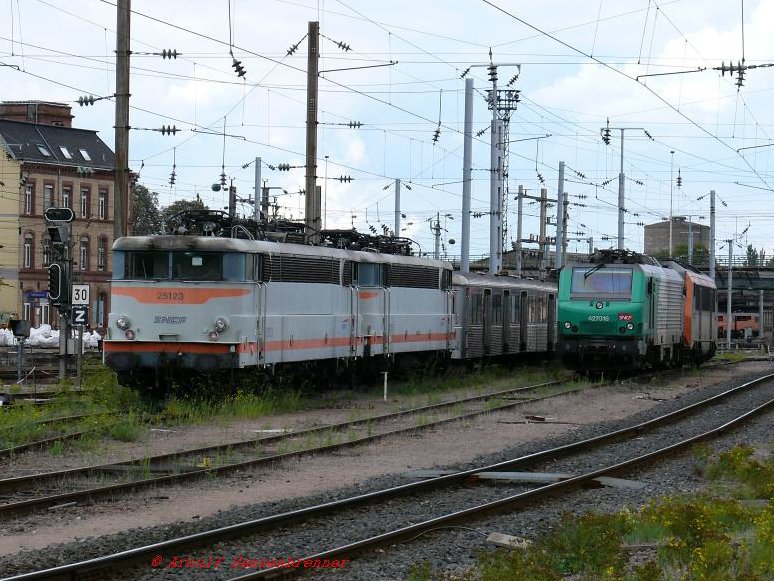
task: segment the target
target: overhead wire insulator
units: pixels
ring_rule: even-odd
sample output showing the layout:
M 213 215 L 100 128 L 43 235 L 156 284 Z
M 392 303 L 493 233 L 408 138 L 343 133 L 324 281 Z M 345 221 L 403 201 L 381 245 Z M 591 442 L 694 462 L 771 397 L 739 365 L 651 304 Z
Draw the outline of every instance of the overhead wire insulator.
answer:
M 676 183 L 678 187 L 681 187 L 682 185 L 682 177 L 679 168 L 678 173 L 678 175 L 676 179 Z
M 497 66 L 490 64 L 488 67 L 488 73 L 490 82 L 496 82 L 498 77 L 497 74 Z
M 84 95 L 79 97 L 77 103 L 78 101 L 79 106 L 89 106 L 94 104 L 97 99 L 92 95 Z
M 286 56 L 291 56 L 298 50 L 300 43 L 300 42 L 291 46 L 287 51 Z
M 348 123 L 348 127 L 351 128 L 360 128 L 362 127 L 362 123 L 358 121 L 351 121 Z
M 470 72 L 471 68 L 472 67 L 469 67 L 463 71 L 460 76 L 460 78 L 462 78 L 466 77 L 469 72 Z
M 241 61 L 237 60 L 238 59 L 233 58 L 232 62 L 232 66 L 237 74 L 237 76 L 241 78 L 246 76 L 246 72 L 242 65 Z
M 290 164 L 284 163 L 282 163 L 277 165 L 277 170 L 280 171 L 289 171 L 291 168 Z
M 220 176 L 220 182 L 222 187 L 225 187 L 227 182 L 227 178 L 225 173 L 221 173 Z
M 433 143 L 437 143 L 438 140 L 440 135 L 440 128 L 436 128 L 434 132 L 433 137 L 432 139 Z
M 179 131 L 180 131 L 175 125 L 169 126 L 162 125 L 160 132 L 164 135 L 174 135 Z
M 346 52 L 352 51 L 351 46 L 343 42 L 339 41 L 340 42 L 336 42 L 336 46 L 342 50 Z
M 519 73 L 517 73 L 511 78 L 507 84 L 509 85 L 507 86 L 512 86 L 516 81 L 519 77 Z
M 543 177 L 540 172 L 536 172 L 537 174 L 538 181 L 542 184 L 545 185 L 545 181 Z
M 646 130 L 643 130 L 645 134 L 650 140 L 654 141 L 654 139 L 652 135 Z
M 352 177 L 348 175 L 344 176 L 339 176 L 338 181 L 342 182 L 343 183 L 348 183 L 352 181 Z
M 163 49 L 161 55 L 163 60 L 164 59 L 176 59 L 180 54 L 182 57 L 182 53 L 178 53 L 176 49 Z

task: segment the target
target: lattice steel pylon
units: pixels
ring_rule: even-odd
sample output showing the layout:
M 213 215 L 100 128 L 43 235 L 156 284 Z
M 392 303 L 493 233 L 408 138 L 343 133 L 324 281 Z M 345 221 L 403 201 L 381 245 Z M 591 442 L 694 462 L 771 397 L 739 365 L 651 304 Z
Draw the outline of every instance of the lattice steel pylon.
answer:
M 500 182 L 500 204 L 501 242 L 500 249 L 507 249 L 508 235 L 508 203 L 510 196 L 508 181 L 509 167 L 509 127 L 511 115 L 515 111 L 520 100 L 520 91 L 513 89 L 498 89 L 496 93 L 497 97 L 496 101 L 497 115 L 500 125 L 498 149 L 500 150 L 500 167 L 496 170 L 499 174 L 498 178 Z M 491 111 L 493 104 L 490 89 L 488 103 Z

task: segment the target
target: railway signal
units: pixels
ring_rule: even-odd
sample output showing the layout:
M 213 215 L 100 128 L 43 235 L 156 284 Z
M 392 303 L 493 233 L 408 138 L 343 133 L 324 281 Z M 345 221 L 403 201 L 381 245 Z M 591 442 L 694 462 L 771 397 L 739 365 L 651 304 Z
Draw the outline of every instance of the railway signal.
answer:
M 48 298 L 54 305 L 61 304 L 66 300 L 66 292 L 67 286 L 65 278 L 65 274 L 61 264 L 57 263 L 54 263 L 48 266 Z

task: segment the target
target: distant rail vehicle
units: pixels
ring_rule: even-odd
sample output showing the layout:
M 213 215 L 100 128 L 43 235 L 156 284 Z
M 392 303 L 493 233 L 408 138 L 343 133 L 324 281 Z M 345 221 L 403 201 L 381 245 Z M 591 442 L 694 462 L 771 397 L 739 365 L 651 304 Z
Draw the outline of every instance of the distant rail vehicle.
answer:
M 592 258 L 592 264 L 568 264 L 560 273 L 559 283 L 557 352 L 568 366 L 578 369 L 633 368 L 661 365 L 681 365 L 685 360 L 701 361 L 712 357 L 716 349 L 717 336 L 715 302 L 716 285 L 709 277 L 671 261 L 665 265 L 650 257 L 625 251 L 598 251 Z

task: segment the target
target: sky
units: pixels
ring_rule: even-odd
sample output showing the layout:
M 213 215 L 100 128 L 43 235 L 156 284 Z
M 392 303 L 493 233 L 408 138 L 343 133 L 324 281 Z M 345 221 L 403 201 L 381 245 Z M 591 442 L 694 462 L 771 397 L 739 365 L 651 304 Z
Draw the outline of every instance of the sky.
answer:
M 679 214 L 709 224 L 709 190 L 717 191 L 717 254 L 727 255 L 723 240 L 733 239 L 735 255 L 751 244 L 771 257 L 774 251 L 770 225 L 774 219 L 772 160 L 774 69 L 761 66 L 774 63 L 774 0 L 597 0 L 427 0 L 420 2 L 404 0 L 132 0 L 131 35 L 130 165 L 142 184 L 159 194 L 161 205 L 198 196 L 212 209 L 224 209 L 227 195 L 212 190 L 223 172 L 236 185 L 239 198 L 253 198 L 255 158 L 261 157 L 261 176 L 284 217 L 303 219 L 304 168 L 277 171 L 278 164 L 305 165 L 307 31 L 310 20 L 320 22 L 318 174 L 323 193 L 326 228 L 384 229 L 394 224 L 394 181 L 401 179 L 402 234 L 415 240 L 423 252 L 433 251 L 432 221 L 440 214 L 443 253 L 460 254 L 465 70 L 474 81 L 473 140 L 471 256 L 489 254 L 489 111 L 485 100 L 490 60 L 498 65 L 498 85 L 520 90 L 520 101 L 509 122 L 508 189 L 506 250 L 516 237 L 516 191 L 520 184 L 533 196 L 543 187 L 556 197 L 559 161 L 565 161 L 571 251 L 586 251 L 588 236 L 601 248 L 616 247 L 620 129 L 624 127 L 625 247 L 642 251 L 645 225 Z M 41 100 L 71 103 L 77 127 L 95 130 L 113 148 L 116 0 L 8 0 L 0 3 L 0 100 Z M 539 232 L 539 206 L 530 200 L 524 204 L 524 239 Z M 743 60 L 747 67 L 741 89 L 736 75 L 714 69 Z M 84 94 L 105 98 L 83 108 L 76 102 Z M 612 140 L 606 146 L 599 133 L 610 121 Z M 238 59 L 247 74 L 240 79 L 231 63 Z M 179 131 L 165 136 L 158 129 L 173 124 Z M 178 51 L 175 59 L 161 57 L 164 49 Z M 240 202 L 239 213 L 252 213 L 252 206 Z M 555 225 L 556 208 L 547 211 Z

